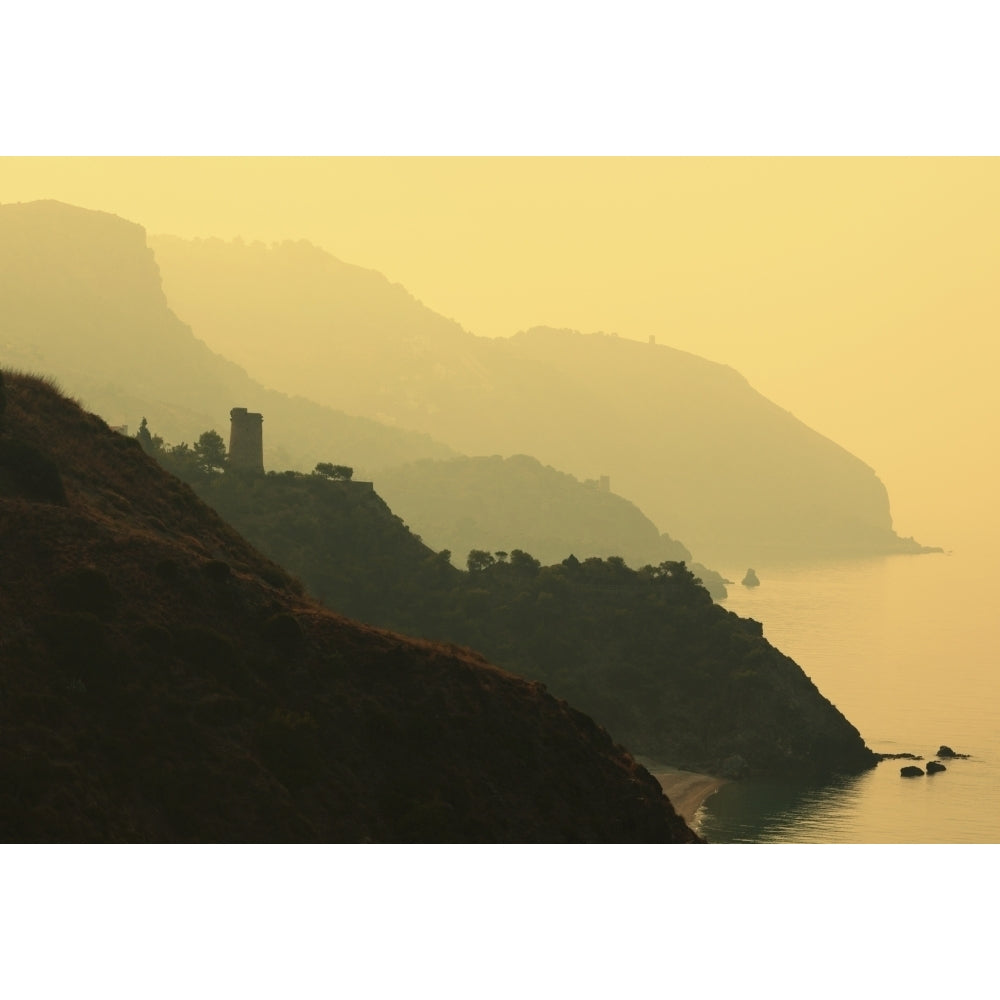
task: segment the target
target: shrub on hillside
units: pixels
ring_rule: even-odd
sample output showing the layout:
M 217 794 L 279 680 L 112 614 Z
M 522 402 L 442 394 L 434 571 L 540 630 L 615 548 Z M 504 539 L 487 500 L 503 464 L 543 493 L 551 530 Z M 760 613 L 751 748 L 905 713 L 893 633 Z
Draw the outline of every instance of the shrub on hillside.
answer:
M 56 664 L 63 669 L 81 677 L 88 685 L 102 676 L 105 672 L 103 668 L 108 659 L 109 651 L 105 626 L 95 614 L 84 611 L 52 612 L 44 618 L 41 625 L 41 634 L 47 645 Z
M 165 654 L 173 650 L 174 642 L 173 635 L 167 627 L 153 623 L 145 623 L 137 628 L 135 635 L 138 642 L 145 646 L 150 650 Z
M 320 769 L 317 740 L 317 724 L 312 715 L 306 712 L 300 713 L 284 708 L 277 708 L 259 724 L 257 731 L 257 741 L 264 764 L 288 787 L 293 789 L 307 783 L 317 775 Z
M 53 581 L 54 594 L 59 605 L 64 611 L 88 613 L 106 621 L 113 617 L 117 602 L 117 596 L 107 575 L 94 567 L 81 567 L 62 574 Z
M 297 618 L 293 614 L 283 612 L 271 616 L 264 622 L 263 629 L 264 636 L 267 641 L 284 653 L 291 654 L 302 648 L 304 636 L 301 626 Z
M 215 694 L 211 694 L 201 699 L 192 709 L 192 717 L 195 722 L 213 727 L 231 725 L 240 721 L 247 712 L 242 701 L 235 697 Z
M 260 571 L 260 577 L 274 588 L 289 592 L 301 596 L 306 592 L 302 582 L 290 576 L 278 567 L 273 568 L 267 567 Z
M 227 636 L 211 628 L 198 625 L 181 626 L 174 630 L 175 648 L 183 659 L 197 670 L 235 687 L 242 687 L 245 677 L 237 649 Z
M 221 560 L 211 560 L 203 564 L 202 570 L 206 577 L 214 583 L 219 584 L 225 583 L 231 577 L 231 568 L 227 563 Z
M 55 463 L 38 449 L 24 442 L 15 440 L 0 440 L 0 489 L 6 484 L 8 492 L 33 500 L 66 506 L 67 500 L 60 473 Z
M 160 578 L 167 582 L 175 582 L 179 576 L 179 567 L 177 561 L 171 558 L 164 558 L 157 563 L 155 567 L 155 571 Z

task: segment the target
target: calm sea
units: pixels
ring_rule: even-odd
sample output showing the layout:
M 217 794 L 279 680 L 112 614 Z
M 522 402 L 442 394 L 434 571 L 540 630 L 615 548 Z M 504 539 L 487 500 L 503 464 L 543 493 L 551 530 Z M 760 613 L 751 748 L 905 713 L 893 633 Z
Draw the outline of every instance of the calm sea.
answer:
M 710 842 L 799 843 L 1000 843 L 1000 642 L 997 576 L 1000 571 L 1000 549 L 989 547 L 938 555 L 898 556 L 808 565 L 756 565 L 761 585 L 753 590 L 734 584 L 723 606 L 763 622 L 765 638 L 795 660 L 861 733 L 869 747 L 878 752 L 911 752 L 932 760 L 941 743 L 970 756 L 968 760 L 945 761 L 947 772 L 903 780 L 898 769 L 909 761 L 884 761 L 873 771 L 817 789 L 759 782 L 732 783 L 713 796 L 699 814 L 700 830 Z M 728 567 L 728 578 L 741 580 L 747 567 Z

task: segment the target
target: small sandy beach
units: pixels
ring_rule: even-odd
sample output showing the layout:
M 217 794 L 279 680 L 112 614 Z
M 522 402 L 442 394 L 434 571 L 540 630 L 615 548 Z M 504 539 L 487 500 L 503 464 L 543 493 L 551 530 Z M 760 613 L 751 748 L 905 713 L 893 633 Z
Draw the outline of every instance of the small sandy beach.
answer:
M 725 779 L 699 773 L 658 766 L 647 768 L 658 781 L 679 815 L 693 828 L 696 813 L 705 800 L 728 781 Z

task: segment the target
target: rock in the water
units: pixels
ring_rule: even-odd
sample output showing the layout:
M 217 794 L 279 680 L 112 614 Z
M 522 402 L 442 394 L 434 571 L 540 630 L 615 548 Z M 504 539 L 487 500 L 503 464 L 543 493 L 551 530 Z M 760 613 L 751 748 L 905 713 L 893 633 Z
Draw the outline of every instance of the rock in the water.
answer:
M 945 771 L 947 770 L 945 766 L 938 761 L 931 761 L 927 763 L 926 769 L 926 773 L 929 774 Z
M 967 759 L 970 755 L 957 753 L 953 749 L 946 745 L 939 746 L 936 756 L 940 757 L 956 759 Z
M 755 587 L 760 585 L 760 582 L 753 568 L 748 568 L 748 569 L 742 581 L 742 585 L 749 587 Z
M 900 773 L 902 777 L 908 777 L 923 776 L 925 772 L 922 768 L 911 765 L 901 768 Z

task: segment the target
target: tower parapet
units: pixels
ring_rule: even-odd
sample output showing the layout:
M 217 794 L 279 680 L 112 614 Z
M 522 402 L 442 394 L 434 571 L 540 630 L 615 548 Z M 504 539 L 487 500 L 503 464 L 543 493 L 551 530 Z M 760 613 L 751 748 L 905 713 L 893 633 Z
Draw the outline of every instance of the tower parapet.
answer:
M 260 473 L 264 473 L 262 438 L 262 413 L 249 413 L 246 408 L 234 408 L 230 411 L 231 429 L 228 460 L 230 468 L 240 470 Z

